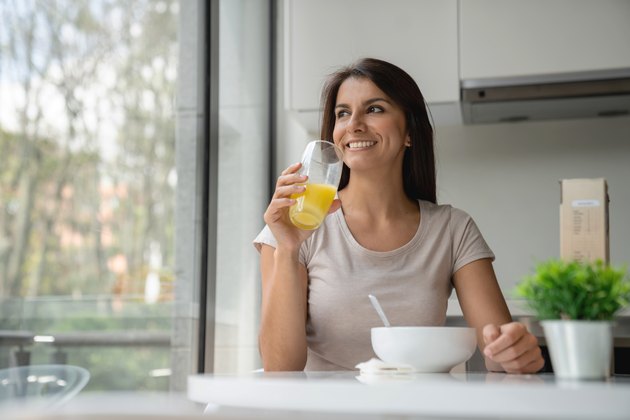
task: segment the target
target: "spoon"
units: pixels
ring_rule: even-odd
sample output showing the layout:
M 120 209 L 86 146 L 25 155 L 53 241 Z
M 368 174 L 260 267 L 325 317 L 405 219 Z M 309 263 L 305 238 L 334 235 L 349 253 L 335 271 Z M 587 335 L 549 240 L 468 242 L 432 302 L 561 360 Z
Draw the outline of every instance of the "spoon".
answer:
M 378 300 L 374 295 L 370 294 L 368 296 L 373 306 L 381 320 L 385 326 L 386 327 L 390 327 L 390 324 Z

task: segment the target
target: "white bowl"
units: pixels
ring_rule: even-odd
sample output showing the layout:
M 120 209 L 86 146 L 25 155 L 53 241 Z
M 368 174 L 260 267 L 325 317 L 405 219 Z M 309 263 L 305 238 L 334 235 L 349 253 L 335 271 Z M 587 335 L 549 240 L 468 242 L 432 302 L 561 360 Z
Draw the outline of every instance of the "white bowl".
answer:
M 448 372 L 455 366 L 468 360 L 474 353 L 477 341 L 475 328 L 462 327 L 378 327 L 371 329 L 371 338 L 373 350 L 381 360 L 388 363 L 405 364 L 413 366 L 417 372 L 426 373 L 433 373 Z

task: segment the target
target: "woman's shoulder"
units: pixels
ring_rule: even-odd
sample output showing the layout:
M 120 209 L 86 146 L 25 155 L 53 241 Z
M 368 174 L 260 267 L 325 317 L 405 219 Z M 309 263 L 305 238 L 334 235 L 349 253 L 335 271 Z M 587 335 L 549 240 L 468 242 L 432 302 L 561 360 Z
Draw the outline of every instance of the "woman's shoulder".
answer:
M 455 222 L 455 223 L 469 220 L 471 217 L 467 212 L 450 204 L 438 204 L 427 201 L 419 200 L 421 208 L 421 210 L 428 212 L 431 218 L 436 219 L 443 220 L 450 223 Z

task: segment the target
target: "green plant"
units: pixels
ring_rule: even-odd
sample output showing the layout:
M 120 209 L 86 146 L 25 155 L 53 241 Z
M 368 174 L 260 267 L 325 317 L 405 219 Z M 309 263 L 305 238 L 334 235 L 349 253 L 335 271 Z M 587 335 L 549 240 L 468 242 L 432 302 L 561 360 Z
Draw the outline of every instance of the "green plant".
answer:
M 617 311 L 630 303 L 630 281 L 626 278 L 626 268 L 617 268 L 609 266 L 600 261 L 592 263 L 569 262 L 558 260 L 551 260 L 538 264 L 533 275 L 525 276 L 522 282 L 516 286 L 516 295 L 525 298 L 527 304 L 536 314 L 540 320 L 557 319 L 586 320 L 611 320 Z

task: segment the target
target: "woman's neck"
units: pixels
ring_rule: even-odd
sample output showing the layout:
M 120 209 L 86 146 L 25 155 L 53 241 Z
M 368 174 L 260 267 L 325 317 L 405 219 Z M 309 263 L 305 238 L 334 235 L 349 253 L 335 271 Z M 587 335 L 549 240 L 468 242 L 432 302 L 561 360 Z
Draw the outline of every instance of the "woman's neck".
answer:
M 417 232 L 421 217 L 418 202 L 407 197 L 404 191 L 400 177 L 379 177 L 373 176 L 369 179 L 355 174 L 351 175 L 348 185 L 338 193 L 341 200 L 343 215 L 347 226 L 356 241 L 366 249 L 383 252 L 395 250 L 408 243 Z
M 345 215 L 355 215 L 360 214 L 362 218 L 367 217 L 375 220 L 392 219 L 418 212 L 418 206 L 416 201 L 409 198 L 405 193 L 401 177 L 365 176 L 355 174 L 350 176 L 347 186 L 338 193 L 342 203 L 342 207 Z

